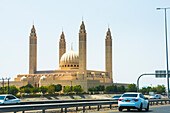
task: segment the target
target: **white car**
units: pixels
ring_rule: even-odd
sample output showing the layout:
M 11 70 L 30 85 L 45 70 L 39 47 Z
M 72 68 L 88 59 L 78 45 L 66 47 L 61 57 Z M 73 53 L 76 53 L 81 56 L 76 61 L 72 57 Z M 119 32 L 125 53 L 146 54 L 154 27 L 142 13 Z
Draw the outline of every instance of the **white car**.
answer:
M 149 110 L 149 101 L 140 93 L 125 93 L 119 98 L 118 103 L 119 111 L 123 111 L 121 110 L 126 109 L 129 111 L 131 110 L 129 109 L 138 109 L 138 111 L 142 111 L 142 109 L 146 109 L 144 110 L 147 111 Z
M 7 104 L 16 103 L 20 103 L 20 100 L 16 97 L 12 95 L 8 94 L 10 95 L 0 95 L 0 104 Z
M 161 95 L 159 94 L 155 95 L 150 96 L 150 99 L 161 99 Z

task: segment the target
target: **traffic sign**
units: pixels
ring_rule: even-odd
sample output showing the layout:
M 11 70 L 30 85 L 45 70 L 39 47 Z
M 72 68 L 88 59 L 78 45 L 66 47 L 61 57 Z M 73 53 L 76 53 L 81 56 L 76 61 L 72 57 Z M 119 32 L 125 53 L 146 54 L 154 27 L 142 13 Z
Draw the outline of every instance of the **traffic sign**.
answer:
M 155 77 L 158 78 L 166 78 L 166 71 L 164 70 L 156 70 L 155 73 Z M 168 74 L 170 77 L 170 70 Z

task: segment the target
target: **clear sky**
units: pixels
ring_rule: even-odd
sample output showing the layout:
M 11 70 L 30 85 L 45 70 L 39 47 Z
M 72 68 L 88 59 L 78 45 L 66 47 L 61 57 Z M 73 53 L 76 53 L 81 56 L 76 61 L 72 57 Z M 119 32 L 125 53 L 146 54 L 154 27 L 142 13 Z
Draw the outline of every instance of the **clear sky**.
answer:
M 78 52 L 78 34 L 81 22 L 83 17 L 85 23 L 87 34 L 87 69 L 105 71 L 105 38 L 108 24 L 111 30 L 113 41 L 113 74 L 114 82 L 121 83 L 135 83 L 139 75 L 143 73 L 153 73 L 157 70 L 166 69 L 165 58 L 165 48 L 164 25 L 164 12 L 155 10 L 158 7 L 166 7 L 170 6 L 170 0 L 0 0 L 0 73 L 0 77 L 10 76 L 13 80 L 18 74 L 28 74 L 29 64 L 29 36 L 33 21 L 37 32 L 38 42 L 38 70 L 49 70 L 58 69 L 59 65 L 59 49 L 59 39 L 63 28 L 65 35 L 67 46 L 67 51 L 71 50 L 71 43 L 73 43 L 74 50 Z M 157 79 L 153 77 L 143 77 L 140 82 L 141 86 L 154 86 L 158 84 L 162 84 L 166 85 L 166 79 Z M 169 44 L 170 28 L 170 9 L 167 14 L 168 20 L 168 42 Z

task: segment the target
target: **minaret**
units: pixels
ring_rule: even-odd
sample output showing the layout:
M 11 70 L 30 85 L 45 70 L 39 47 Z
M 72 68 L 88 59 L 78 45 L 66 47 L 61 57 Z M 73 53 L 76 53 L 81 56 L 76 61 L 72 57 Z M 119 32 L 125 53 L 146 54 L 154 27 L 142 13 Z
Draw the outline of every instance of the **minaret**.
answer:
M 29 39 L 30 37 L 29 48 L 29 74 L 35 74 L 35 73 L 37 70 L 37 40 L 36 31 L 34 26 L 33 24 L 30 35 Z
M 78 79 L 85 79 L 86 80 L 87 79 L 86 66 L 86 32 L 84 23 L 82 20 L 82 23 L 80 27 L 79 34 L 79 70 Z
M 110 29 L 109 27 L 106 35 L 105 44 L 105 69 L 107 73 L 108 71 L 109 79 L 110 77 L 110 82 L 113 82 L 112 73 L 112 38 L 110 30 Z
M 59 62 L 60 64 L 60 60 L 62 56 L 66 51 L 66 45 L 65 38 L 63 30 L 62 33 L 60 37 L 59 48 Z

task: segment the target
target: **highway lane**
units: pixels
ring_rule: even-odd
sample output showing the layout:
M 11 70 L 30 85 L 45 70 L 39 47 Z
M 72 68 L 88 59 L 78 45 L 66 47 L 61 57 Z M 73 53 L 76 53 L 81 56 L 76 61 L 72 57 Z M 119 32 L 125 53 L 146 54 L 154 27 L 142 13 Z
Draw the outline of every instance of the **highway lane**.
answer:
M 145 112 L 144 108 L 142 112 L 140 112 L 136 111 L 138 110 L 133 110 L 133 109 L 129 111 L 128 112 L 125 108 L 122 112 L 117 111 L 119 110 L 109 111 L 102 111 L 97 113 L 142 113 L 143 112 L 144 113 L 170 113 L 170 105 L 159 105 L 161 106 L 156 106 L 150 107 L 149 111 L 147 112 Z

